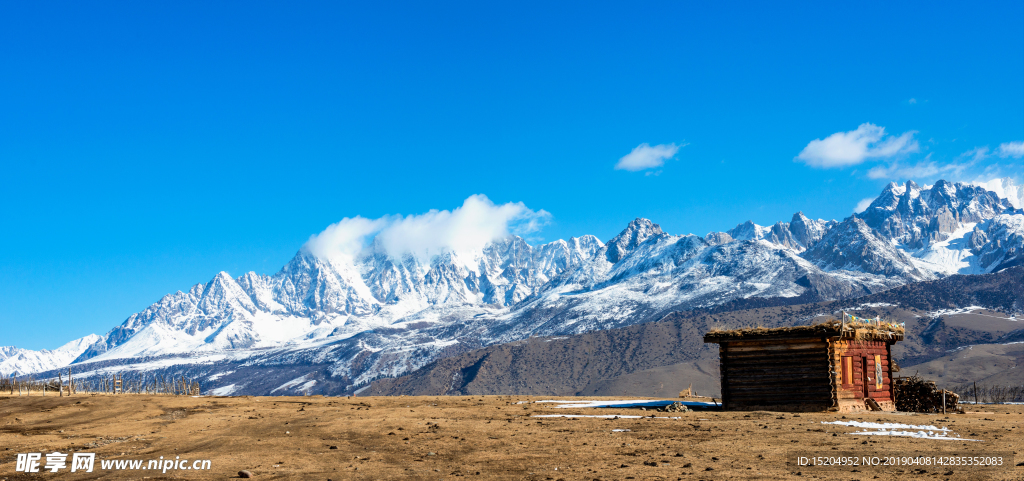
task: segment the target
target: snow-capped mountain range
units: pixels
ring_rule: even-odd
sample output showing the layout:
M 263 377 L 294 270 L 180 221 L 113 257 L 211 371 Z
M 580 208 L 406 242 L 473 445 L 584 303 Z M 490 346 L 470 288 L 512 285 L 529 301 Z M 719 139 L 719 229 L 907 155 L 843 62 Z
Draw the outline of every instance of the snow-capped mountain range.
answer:
M 672 311 L 711 307 L 751 297 L 785 297 L 811 301 L 852 297 L 956 273 L 975 274 L 995 271 L 1024 262 L 1024 214 L 1018 204 L 980 186 L 940 181 L 929 187 L 891 183 L 865 211 L 839 222 L 811 219 L 798 212 L 791 220 L 766 227 L 747 222 L 727 232 L 713 232 L 703 236 L 669 234 L 647 219 L 636 219 L 606 244 L 592 235 L 533 246 L 517 235 L 499 239 L 474 252 L 448 251 L 425 260 L 413 255 L 392 256 L 376 241 L 356 257 L 319 257 L 303 249 L 274 276 L 249 272 L 235 279 L 223 271 L 206 283 L 168 295 L 102 336 L 83 338 L 51 352 L 0 348 L 0 374 L 47 374 L 70 363 L 80 379 L 111 372 L 186 373 L 217 394 L 351 393 L 381 376 L 394 376 L 423 366 L 438 357 L 533 336 L 574 334 L 655 320 Z M 1003 181 L 999 186 L 1003 194 L 1015 187 Z
M 0 373 L 7 375 L 12 374 L 21 374 L 46 371 L 55 369 L 69 365 L 86 351 L 93 344 L 103 340 L 102 336 L 93 334 L 74 340 L 53 350 L 44 349 L 37 351 L 17 348 L 12 346 L 0 347 Z

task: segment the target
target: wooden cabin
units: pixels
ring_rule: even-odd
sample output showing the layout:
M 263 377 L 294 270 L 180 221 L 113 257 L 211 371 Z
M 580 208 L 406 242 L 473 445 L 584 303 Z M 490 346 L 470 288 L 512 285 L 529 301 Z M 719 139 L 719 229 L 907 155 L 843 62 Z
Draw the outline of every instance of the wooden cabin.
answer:
M 891 346 L 903 338 L 904 328 L 903 324 L 889 324 L 878 319 L 866 320 L 843 315 L 845 319 L 809 326 L 723 330 L 712 330 L 705 335 L 704 342 L 719 344 L 723 408 L 727 410 L 816 411 L 836 411 L 845 412 L 867 410 L 895 411 L 893 392 L 892 373 L 898 369 L 891 360 Z

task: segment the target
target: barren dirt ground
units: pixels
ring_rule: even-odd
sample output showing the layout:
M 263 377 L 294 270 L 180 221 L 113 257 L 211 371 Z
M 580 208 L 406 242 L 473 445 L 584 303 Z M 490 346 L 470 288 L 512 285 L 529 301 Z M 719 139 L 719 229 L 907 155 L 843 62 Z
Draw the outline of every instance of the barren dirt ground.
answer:
M 984 442 L 945 441 L 881 436 L 850 435 L 858 429 L 820 423 L 842 419 L 842 415 L 825 413 L 721 412 L 658 413 L 627 408 L 601 409 L 559 409 L 554 404 L 533 402 L 549 397 L 504 396 L 327 398 L 321 397 L 219 397 L 78 395 L 63 397 L 0 397 L 0 480 L 33 479 L 224 479 L 238 476 L 240 470 L 250 470 L 256 479 L 453 479 L 457 478 L 551 480 L 696 479 L 1024 479 L 1023 458 L 1024 405 L 967 407 L 969 414 L 929 415 L 881 414 L 846 415 L 847 419 L 947 426 L 964 437 Z M 792 455 L 811 454 L 898 456 L 907 454 L 958 455 L 1013 454 L 1007 466 L 995 469 L 924 467 L 880 468 L 801 468 L 786 464 Z M 58 472 L 16 473 L 17 453 L 44 453 L 54 452 L 95 452 L 97 460 L 92 473 L 70 472 L 70 466 Z M 100 460 L 149 460 L 164 459 L 211 460 L 211 470 L 103 470 Z M 671 416 L 679 419 L 537 418 L 539 414 Z

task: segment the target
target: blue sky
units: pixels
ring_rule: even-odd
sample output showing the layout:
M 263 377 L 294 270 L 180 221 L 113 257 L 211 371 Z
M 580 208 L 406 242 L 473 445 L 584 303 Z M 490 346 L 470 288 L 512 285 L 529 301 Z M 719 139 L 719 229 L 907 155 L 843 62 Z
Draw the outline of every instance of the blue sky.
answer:
M 533 236 L 547 240 L 592 233 L 607 241 L 635 217 L 648 217 L 676 234 L 725 230 L 749 219 L 764 225 L 787 219 L 798 209 L 813 217 L 841 219 L 890 180 L 983 180 L 1007 175 L 1023 181 L 1020 142 L 1024 140 L 1024 3 L 1009 1 L 978 4 L 924 2 L 825 4 L 818 2 L 759 5 L 747 3 L 474 3 L 303 2 L 300 6 L 266 2 L 6 3 L 0 6 L 0 209 L 4 225 L 0 241 L 0 345 L 48 349 L 85 334 L 104 332 L 166 294 L 208 280 L 219 271 L 275 273 L 310 236 L 347 216 L 377 217 L 455 208 L 477 193 L 498 204 L 516 202 L 550 213 L 547 225 Z

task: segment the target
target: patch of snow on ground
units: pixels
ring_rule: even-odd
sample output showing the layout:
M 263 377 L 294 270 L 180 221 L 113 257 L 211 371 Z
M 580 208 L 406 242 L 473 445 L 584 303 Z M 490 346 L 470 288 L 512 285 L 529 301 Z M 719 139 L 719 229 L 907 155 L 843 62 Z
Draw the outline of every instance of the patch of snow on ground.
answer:
M 1010 317 L 1005 317 L 972 312 L 979 310 L 986 310 L 986 308 L 979 306 L 970 306 L 958 309 L 945 309 L 929 312 L 928 317 L 935 318 L 942 316 L 970 314 L 975 315 L 1014 322 L 1018 321 L 1015 314 Z
M 877 303 L 864 303 L 859 305 L 859 307 L 873 308 L 878 307 L 898 307 L 896 306 L 898 305 L 884 302 L 879 302 Z
M 822 422 L 822 424 L 827 424 L 854 427 L 865 429 L 875 429 L 872 431 L 859 431 L 847 434 L 856 435 L 871 435 L 890 436 L 909 437 L 921 439 L 950 440 L 969 441 L 980 441 L 980 440 L 960 438 L 958 434 L 952 432 L 946 427 L 941 428 L 930 425 L 913 425 L 894 423 L 880 423 L 849 421 L 835 421 L 833 422 Z M 910 431 L 905 429 L 910 429 L 916 431 Z
M 869 435 L 892 436 L 909 437 L 921 439 L 945 440 L 966 441 L 981 441 L 981 440 L 961 438 L 955 432 L 951 437 L 944 432 L 924 431 L 897 431 L 880 430 L 876 431 L 854 432 L 848 434 L 855 435 Z
M 229 370 L 231 371 L 227 371 L 218 373 L 212 375 L 207 378 L 208 381 L 214 381 L 226 375 L 231 374 L 235 372 L 234 370 Z
M 586 400 L 582 401 L 566 400 L 542 400 L 537 403 L 559 403 L 558 408 L 614 408 L 637 407 L 662 407 L 671 405 L 677 402 L 685 406 L 706 407 L 712 407 L 719 405 L 712 402 L 663 400 L 614 400 L 610 401 L 596 400 Z
M 228 396 L 232 394 L 235 389 L 235 384 L 230 384 L 228 385 L 213 389 L 210 392 L 211 395 L 220 396 Z
M 829 424 L 870 429 L 913 429 L 939 431 L 948 431 L 948 428 L 939 428 L 935 426 L 927 425 L 913 425 L 894 423 L 879 423 L 852 421 L 836 421 L 832 422 L 822 422 L 822 424 Z
M 561 414 L 545 414 L 543 415 L 534 415 L 531 417 L 546 418 L 590 418 L 613 419 L 681 419 L 681 417 L 667 417 L 649 416 L 627 415 L 583 415 Z
M 354 391 L 353 394 L 354 395 L 358 395 L 371 387 L 372 386 L 368 385 L 366 386 Z
M 279 390 L 286 390 L 299 385 L 307 381 L 308 374 L 294 379 L 285 383 L 271 391 L 271 394 Z
M 978 306 L 968 306 L 963 308 L 957 309 L 942 309 L 934 311 L 928 313 L 928 316 L 933 318 L 946 315 L 969 314 L 973 312 L 971 311 L 984 309 L 984 307 Z

